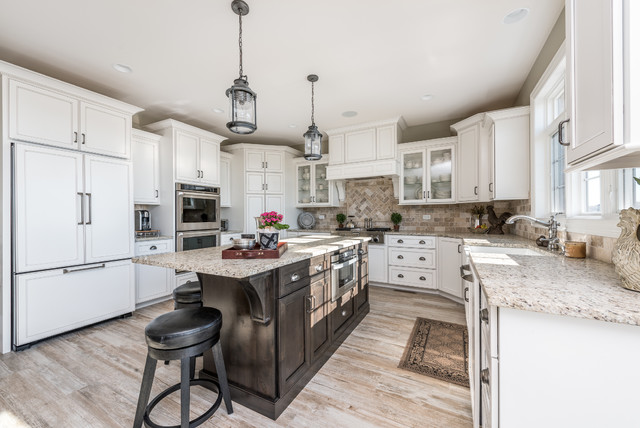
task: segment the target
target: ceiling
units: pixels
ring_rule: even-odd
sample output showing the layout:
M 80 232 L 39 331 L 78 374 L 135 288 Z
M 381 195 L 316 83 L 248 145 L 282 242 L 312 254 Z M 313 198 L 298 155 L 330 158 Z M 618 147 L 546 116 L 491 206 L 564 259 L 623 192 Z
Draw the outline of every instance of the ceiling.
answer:
M 315 120 L 321 130 L 402 116 L 409 127 L 463 117 L 488 109 L 511 106 L 564 5 L 564 0 L 348 0 L 247 0 L 251 12 L 243 18 L 244 71 L 253 90 L 258 94 L 258 130 L 250 136 L 237 136 L 226 129 L 228 102 L 224 92 L 238 75 L 238 17 L 231 11 L 231 0 L 120 0 L 98 1 L 76 0 L 0 0 L 0 59 L 46 74 L 144 108 L 134 120 L 141 125 L 170 117 L 225 136 L 236 142 L 299 145 L 310 122 L 310 85 L 305 76 L 318 73 Z M 509 26 L 501 22 L 508 13 L 522 6 L 531 9 L 526 19 Z M 132 67 L 133 73 L 121 74 L 112 68 L 116 62 Z M 344 111 L 357 111 L 356 117 L 342 117 Z M 430 102 L 420 99 L 425 94 L 434 95 Z M 224 114 L 214 113 L 214 108 L 224 109 Z

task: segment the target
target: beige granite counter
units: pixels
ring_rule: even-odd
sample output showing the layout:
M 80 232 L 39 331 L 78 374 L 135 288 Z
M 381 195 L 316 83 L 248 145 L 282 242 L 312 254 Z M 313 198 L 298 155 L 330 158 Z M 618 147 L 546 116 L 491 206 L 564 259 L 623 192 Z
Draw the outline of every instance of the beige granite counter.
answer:
M 222 259 L 222 250 L 230 248 L 230 246 L 218 247 L 138 257 L 131 259 L 135 263 L 144 264 L 186 271 L 236 278 L 244 278 L 274 269 L 319 255 L 335 251 L 347 247 L 356 245 L 371 240 L 367 237 L 357 237 L 315 236 L 317 237 L 293 238 L 285 239 L 288 243 L 288 250 L 278 259 L 244 260 Z
M 173 236 L 169 236 L 159 235 L 161 236 L 149 237 L 137 237 L 135 238 L 135 242 L 153 241 L 160 240 L 173 240 Z

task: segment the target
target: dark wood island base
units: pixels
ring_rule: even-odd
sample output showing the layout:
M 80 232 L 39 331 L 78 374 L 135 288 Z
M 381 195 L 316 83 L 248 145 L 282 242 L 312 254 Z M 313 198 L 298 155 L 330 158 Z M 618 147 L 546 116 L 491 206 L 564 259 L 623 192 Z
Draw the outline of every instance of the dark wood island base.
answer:
M 222 349 L 233 400 L 257 412 L 274 420 L 280 415 L 361 321 L 369 311 L 368 266 L 367 242 L 356 245 L 360 255 L 357 285 L 350 291 L 332 303 L 331 288 L 330 254 L 325 254 L 242 279 L 198 273 L 202 285 L 204 305 L 218 308 L 224 317 L 221 335 Z M 217 380 L 214 362 L 205 354 L 204 367 L 199 375 Z

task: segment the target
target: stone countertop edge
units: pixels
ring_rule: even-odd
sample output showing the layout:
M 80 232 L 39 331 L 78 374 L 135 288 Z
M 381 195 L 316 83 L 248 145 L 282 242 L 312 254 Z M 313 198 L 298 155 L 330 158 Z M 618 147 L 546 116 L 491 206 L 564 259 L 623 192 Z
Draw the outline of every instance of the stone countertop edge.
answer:
M 238 230 L 230 229 L 231 230 L 221 231 L 222 236 L 223 235 L 228 234 L 242 234 L 243 232 L 242 230 Z
M 215 247 L 188 251 L 168 253 L 146 256 L 134 257 L 131 262 L 180 270 L 241 279 L 307 259 L 316 256 L 328 253 L 369 241 L 369 237 L 334 237 L 329 239 L 324 239 L 313 242 L 295 242 L 296 237 L 288 240 L 289 248 L 279 259 L 222 259 L 222 250 L 230 248 L 230 246 Z
M 152 237 L 137 237 L 135 238 L 135 242 L 155 241 L 158 240 L 174 240 L 173 236 L 172 236 L 160 235 L 162 236 Z

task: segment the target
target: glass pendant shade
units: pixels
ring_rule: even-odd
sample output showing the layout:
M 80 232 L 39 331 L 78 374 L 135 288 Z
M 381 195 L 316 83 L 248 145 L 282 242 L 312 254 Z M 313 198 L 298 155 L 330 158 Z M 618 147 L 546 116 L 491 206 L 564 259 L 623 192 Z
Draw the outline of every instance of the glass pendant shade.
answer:
M 321 153 L 321 146 L 322 134 L 318 131 L 317 126 L 311 125 L 308 129 L 303 135 L 305 140 L 305 151 L 304 158 L 307 160 L 318 160 L 322 158 Z
M 229 108 L 230 120 L 226 125 L 229 130 L 237 134 L 251 134 L 257 129 L 256 112 L 256 94 L 249 88 L 247 80 L 242 78 L 234 79 L 234 85 L 226 91 L 230 103 Z

